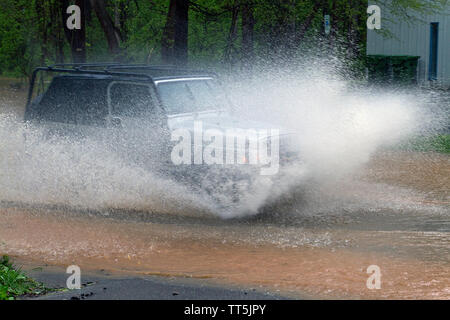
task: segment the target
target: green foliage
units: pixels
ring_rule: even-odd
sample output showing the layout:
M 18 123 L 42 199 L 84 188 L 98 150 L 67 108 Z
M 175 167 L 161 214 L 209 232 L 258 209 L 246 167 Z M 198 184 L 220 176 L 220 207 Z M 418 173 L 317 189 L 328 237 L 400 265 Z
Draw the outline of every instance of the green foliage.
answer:
M 427 0 L 374 0 L 373 2 L 382 6 L 386 8 L 398 19 L 413 21 L 417 19 L 417 14 L 432 14 L 438 12 L 443 8 L 448 5 L 448 0 L 435 0 L 431 1 Z
M 128 11 L 128 18 L 126 23 L 127 39 L 123 44 L 124 47 L 130 60 L 141 63 L 144 62 L 150 62 L 157 63 L 160 56 L 160 45 L 168 8 L 168 1 L 155 1 L 149 4 L 142 1 L 135 2 L 130 2 L 128 6 L 123 9 Z
M 450 135 L 446 134 L 448 135 L 438 135 L 419 139 L 413 142 L 413 146 L 416 150 L 423 151 L 431 151 L 445 153 L 450 153 Z
M 335 55 L 356 71 L 364 70 L 365 60 L 367 1 L 362 0 L 192 0 L 190 6 L 189 15 L 188 50 L 190 63 L 216 65 L 230 64 L 238 67 L 242 57 L 242 4 L 251 4 L 254 18 L 254 61 L 271 61 L 275 59 L 301 57 L 311 50 L 321 51 L 323 47 L 317 45 L 317 38 Z M 1 0 L 0 5 L 0 74 L 19 76 L 30 76 L 32 69 L 39 65 L 71 60 L 71 50 L 64 33 L 60 0 Z M 120 46 L 123 51 L 124 60 L 139 63 L 159 63 L 161 54 L 161 40 L 168 13 L 169 0 L 106 0 L 108 13 L 120 32 Z M 89 61 L 109 61 L 113 59 L 109 52 L 104 32 L 95 13 L 92 9 L 87 16 L 86 29 L 86 43 L 87 57 Z M 434 13 L 448 2 L 444 0 L 429 1 L 425 0 L 379 0 L 373 2 L 386 6 L 398 19 L 413 19 L 416 13 Z M 328 36 L 323 35 L 323 14 L 331 15 L 332 34 Z M 233 7 L 239 11 L 234 38 L 230 37 L 232 14 Z
M 19 269 L 15 269 L 7 256 L 3 256 L 0 260 L 0 300 L 14 300 L 16 297 L 26 295 L 36 295 L 43 294 L 49 290 L 42 284 L 37 282 L 29 278 Z
M 208 0 L 201 1 L 202 8 L 207 8 L 207 13 L 203 11 L 190 10 L 189 19 L 190 19 L 189 38 L 189 51 L 190 60 L 193 65 L 200 64 L 216 64 L 223 61 L 225 49 L 227 45 L 228 34 L 231 23 L 231 11 L 226 9 L 228 4 L 232 5 L 232 1 Z M 233 43 L 232 56 L 235 57 L 239 54 L 237 50 L 240 44 L 240 32 L 238 27 L 238 32 L 235 43 Z
M 5 0 L 0 3 L 0 72 L 16 76 L 26 76 L 30 74 L 33 67 L 37 63 L 37 59 L 39 54 L 39 49 L 36 51 L 38 45 L 35 39 L 31 35 L 38 33 L 34 22 L 36 17 L 32 5 L 33 2 L 24 0 Z
M 399 149 L 404 150 L 410 151 L 427 152 L 434 152 L 445 153 L 450 154 L 450 134 L 439 134 L 437 135 L 416 137 L 411 140 L 406 142 L 399 146 Z
M 417 83 L 417 73 L 418 61 L 420 57 L 416 56 L 392 56 L 391 61 L 393 73 L 393 82 L 398 84 L 407 85 L 413 84 Z

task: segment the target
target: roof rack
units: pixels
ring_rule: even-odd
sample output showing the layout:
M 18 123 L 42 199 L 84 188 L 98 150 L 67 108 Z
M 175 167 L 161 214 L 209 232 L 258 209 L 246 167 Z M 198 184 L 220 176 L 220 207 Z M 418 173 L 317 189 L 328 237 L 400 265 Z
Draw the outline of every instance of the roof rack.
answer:
M 98 70 L 98 68 L 103 68 L 104 71 L 129 69 L 137 69 L 151 71 L 162 71 L 171 70 L 175 71 L 199 73 L 208 74 L 212 74 L 217 75 L 213 72 L 208 72 L 210 71 L 192 69 L 179 67 L 175 65 L 159 65 L 137 64 L 133 64 L 113 63 L 106 62 L 108 63 L 64 63 L 54 64 L 47 67 L 51 69 L 60 68 L 71 68 L 77 70 L 91 70 L 93 69 Z
M 110 67 L 117 66 L 123 66 L 124 64 L 112 62 L 112 63 L 108 62 L 106 63 L 62 63 L 54 64 L 50 66 L 47 67 L 50 68 L 71 68 L 81 70 L 87 70 L 91 68 L 102 68 L 106 69 Z M 131 65 L 136 67 L 141 66 L 147 66 L 144 64 L 135 64 Z
M 179 67 L 174 65 L 146 65 L 132 64 L 128 65 L 124 64 L 112 64 L 107 66 L 106 67 L 107 70 L 134 69 L 138 69 L 152 71 L 164 71 L 169 70 L 185 72 L 198 73 L 216 75 L 216 73 L 210 71 L 194 69 L 186 68 Z

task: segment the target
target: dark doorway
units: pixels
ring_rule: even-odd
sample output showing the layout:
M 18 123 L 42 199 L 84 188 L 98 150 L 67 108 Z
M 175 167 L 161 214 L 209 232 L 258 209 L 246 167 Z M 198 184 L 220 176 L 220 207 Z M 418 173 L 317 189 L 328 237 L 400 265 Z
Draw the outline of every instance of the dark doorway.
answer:
M 438 53 L 438 47 L 439 27 L 439 23 L 431 23 L 430 30 L 430 47 L 429 68 L 429 80 L 437 80 L 437 75 Z

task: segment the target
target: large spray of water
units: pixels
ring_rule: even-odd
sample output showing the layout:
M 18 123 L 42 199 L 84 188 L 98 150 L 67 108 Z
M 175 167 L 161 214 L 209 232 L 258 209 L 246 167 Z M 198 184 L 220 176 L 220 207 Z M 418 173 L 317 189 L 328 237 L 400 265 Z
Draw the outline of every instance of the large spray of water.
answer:
M 94 141 L 49 140 L 43 139 L 41 128 L 23 124 L 21 120 L 8 115 L 0 116 L 0 200 L 33 203 L 56 204 L 100 210 L 111 208 L 132 209 L 163 213 L 195 214 L 209 212 L 225 217 L 232 217 L 255 214 L 268 203 L 290 191 L 294 186 L 340 180 L 365 164 L 379 148 L 392 146 L 422 130 L 428 116 L 417 97 L 409 93 L 389 93 L 354 85 L 336 74 L 334 68 L 319 68 L 315 67 L 296 72 L 279 70 L 267 70 L 243 81 L 238 76 L 226 83 L 235 105 L 235 110 L 241 118 L 255 119 L 270 123 L 273 128 L 283 128 L 295 134 L 296 147 L 301 155 L 301 163 L 284 168 L 277 177 L 255 177 L 253 185 L 240 190 L 241 196 L 239 204 L 228 198 L 230 206 L 216 206 L 206 193 L 199 192 L 169 179 L 162 178 L 148 170 L 126 162 Z

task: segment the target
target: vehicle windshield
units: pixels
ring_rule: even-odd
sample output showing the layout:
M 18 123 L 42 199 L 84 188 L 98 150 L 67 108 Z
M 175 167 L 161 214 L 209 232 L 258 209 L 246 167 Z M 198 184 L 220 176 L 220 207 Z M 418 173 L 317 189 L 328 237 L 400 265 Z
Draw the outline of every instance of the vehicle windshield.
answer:
M 213 79 L 200 79 L 198 80 L 165 80 L 158 82 L 157 87 L 164 106 L 168 114 L 187 113 L 221 109 L 225 107 L 226 101 L 223 94 L 216 84 Z

